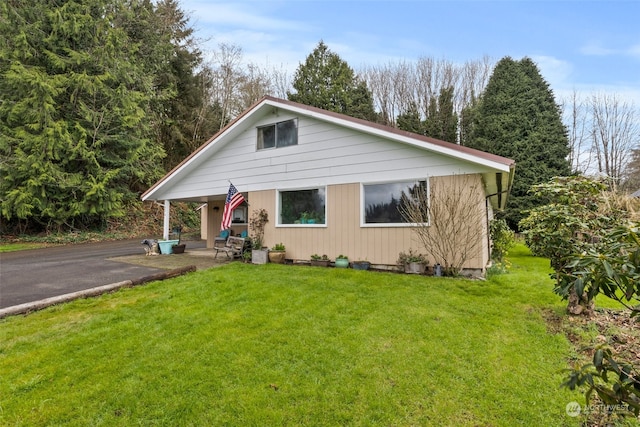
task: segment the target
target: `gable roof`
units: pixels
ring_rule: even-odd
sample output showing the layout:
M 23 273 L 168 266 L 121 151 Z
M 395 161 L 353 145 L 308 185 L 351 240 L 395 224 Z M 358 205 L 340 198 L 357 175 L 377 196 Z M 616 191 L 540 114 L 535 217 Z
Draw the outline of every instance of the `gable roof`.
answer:
M 411 145 L 423 149 L 488 167 L 499 173 L 506 173 L 508 177 L 506 188 L 501 183 L 497 185 L 500 194 L 497 198 L 502 199 L 502 195 L 510 190 L 515 165 L 515 161 L 511 159 L 452 143 L 409 132 L 345 115 L 298 103 L 269 96 L 265 96 L 242 113 L 187 157 L 145 192 L 142 196 L 142 200 L 152 200 L 162 187 L 179 175 L 187 173 L 198 166 L 200 158 L 205 158 L 216 150 L 217 146 L 224 145 L 245 130 L 252 122 L 251 118 L 260 116 L 275 109 L 285 110 L 292 113 L 310 117 L 362 132 Z M 500 207 L 505 202 L 496 204 Z

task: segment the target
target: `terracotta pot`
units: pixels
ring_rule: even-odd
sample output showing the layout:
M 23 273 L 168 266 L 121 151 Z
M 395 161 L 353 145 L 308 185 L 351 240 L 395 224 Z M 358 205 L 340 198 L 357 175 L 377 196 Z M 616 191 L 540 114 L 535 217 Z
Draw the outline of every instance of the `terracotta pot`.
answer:
M 269 261 L 273 263 L 284 263 L 285 257 L 285 251 L 269 251 Z

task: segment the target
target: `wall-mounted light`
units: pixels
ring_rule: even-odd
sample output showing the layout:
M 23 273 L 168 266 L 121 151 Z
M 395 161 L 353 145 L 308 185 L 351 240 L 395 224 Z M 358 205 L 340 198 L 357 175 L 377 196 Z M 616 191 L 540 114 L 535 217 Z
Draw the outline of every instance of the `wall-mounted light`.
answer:
M 214 206 L 213 209 L 213 210 L 217 212 L 217 210 L 218 212 L 220 208 L 218 206 Z

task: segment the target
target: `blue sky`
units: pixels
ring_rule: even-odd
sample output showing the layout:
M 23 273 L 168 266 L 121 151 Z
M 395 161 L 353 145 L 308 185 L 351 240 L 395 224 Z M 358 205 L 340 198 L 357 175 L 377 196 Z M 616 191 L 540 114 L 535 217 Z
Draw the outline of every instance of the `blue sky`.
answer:
M 208 39 L 204 46 L 214 50 L 219 43 L 232 43 L 242 48 L 244 61 L 294 71 L 321 39 L 356 70 L 363 65 L 372 65 L 429 57 L 457 62 L 480 59 L 486 55 L 497 61 L 506 55 L 518 59 L 529 55 L 536 63 L 558 97 L 565 96 L 575 89 L 580 93 L 612 92 L 640 106 L 640 1 L 471 1 L 383 1 L 379 0 L 341 1 L 316 1 L 294 0 L 268 1 L 227 1 L 181 0 L 182 9 L 190 14 L 199 38 Z

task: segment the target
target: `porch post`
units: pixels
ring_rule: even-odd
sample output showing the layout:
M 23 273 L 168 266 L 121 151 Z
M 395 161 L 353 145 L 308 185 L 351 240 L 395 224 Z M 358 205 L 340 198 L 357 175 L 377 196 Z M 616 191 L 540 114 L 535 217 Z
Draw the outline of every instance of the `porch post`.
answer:
M 164 203 L 164 211 L 163 232 L 163 240 L 168 240 L 169 238 L 170 215 L 170 200 L 165 200 Z

